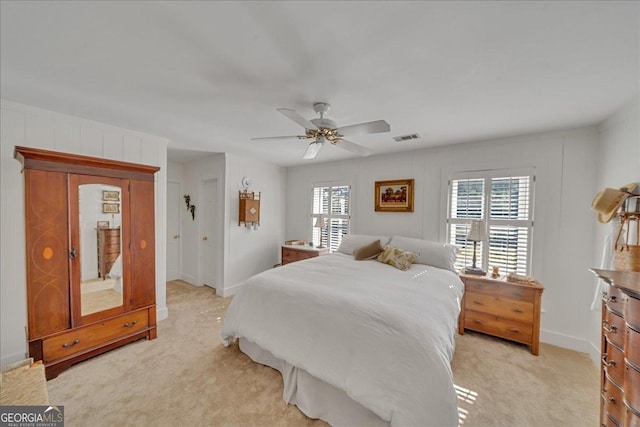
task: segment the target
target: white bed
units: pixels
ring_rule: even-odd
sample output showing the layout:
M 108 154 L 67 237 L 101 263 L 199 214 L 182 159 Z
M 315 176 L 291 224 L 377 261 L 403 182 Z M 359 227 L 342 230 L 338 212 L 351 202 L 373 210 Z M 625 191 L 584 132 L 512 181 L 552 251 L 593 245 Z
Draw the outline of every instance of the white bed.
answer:
M 309 417 L 323 419 L 333 425 L 458 426 L 457 401 L 450 364 L 454 350 L 456 329 L 463 284 L 454 272 L 422 264 L 413 264 L 406 272 L 373 260 L 356 262 L 352 256 L 336 253 L 290 264 L 261 273 L 247 280 L 229 306 L 222 332 L 223 343 L 228 346 L 236 338 L 240 338 L 240 348 L 255 361 L 274 367 L 282 372 L 285 385 L 284 399 L 295 404 Z

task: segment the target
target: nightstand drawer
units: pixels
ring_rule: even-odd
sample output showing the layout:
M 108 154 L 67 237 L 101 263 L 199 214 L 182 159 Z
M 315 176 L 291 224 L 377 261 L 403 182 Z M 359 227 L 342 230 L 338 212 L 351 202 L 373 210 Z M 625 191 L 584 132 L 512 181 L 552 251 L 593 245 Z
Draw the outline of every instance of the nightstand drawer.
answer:
M 536 290 L 532 288 L 528 288 L 521 285 L 515 285 L 495 280 L 491 280 L 477 279 L 479 280 L 474 280 L 467 284 L 466 288 L 467 292 L 481 293 L 487 295 L 519 300 L 526 301 L 533 301 Z
M 472 292 L 468 292 L 465 297 L 465 309 L 491 314 L 508 319 L 516 320 L 527 323 L 531 323 L 533 318 L 533 304 L 530 302 L 526 302 L 504 298 L 500 296 L 489 295 Z
M 493 315 L 467 309 L 465 315 L 465 328 L 512 340 L 526 343 L 530 343 L 532 338 L 533 326 L 531 322 L 527 323 L 506 319 Z
M 318 255 L 311 252 L 305 251 L 288 250 L 284 250 L 282 254 L 282 260 L 283 264 L 293 262 L 310 258 L 317 256 Z

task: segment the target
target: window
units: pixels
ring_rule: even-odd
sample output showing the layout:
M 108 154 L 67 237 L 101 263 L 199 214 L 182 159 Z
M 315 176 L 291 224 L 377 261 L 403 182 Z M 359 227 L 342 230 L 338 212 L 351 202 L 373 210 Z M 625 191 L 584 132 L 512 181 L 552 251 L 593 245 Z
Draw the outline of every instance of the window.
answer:
M 330 249 L 330 253 L 336 251 L 340 244 L 343 236 L 349 232 L 350 218 L 350 186 L 346 185 L 335 185 L 333 186 L 317 186 L 312 189 L 312 216 L 310 226 L 312 230 L 312 239 L 315 244 L 320 244 L 320 232 L 322 232 L 322 244 Z M 316 219 L 322 214 L 327 220 L 328 227 L 322 230 L 314 226 Z
M 473 243 L 466 240 L 471 219 L 483 219 L 487 224 L 488 242 L 479 242 L 476 249 L 477 265 L 487 271 L 490 266 L 498 266 L 502 272 L 528 275 L 530 271 L 531 239 L 533 227 L 533 184 L 536 180 L 532 169 L 515 171 L 509 170 L 477 171 L 454 174 L 449 182 L 449 200 L 447 216 L 447 240 L 461 249 L 455 267 L 461 269 L 472 264 Z

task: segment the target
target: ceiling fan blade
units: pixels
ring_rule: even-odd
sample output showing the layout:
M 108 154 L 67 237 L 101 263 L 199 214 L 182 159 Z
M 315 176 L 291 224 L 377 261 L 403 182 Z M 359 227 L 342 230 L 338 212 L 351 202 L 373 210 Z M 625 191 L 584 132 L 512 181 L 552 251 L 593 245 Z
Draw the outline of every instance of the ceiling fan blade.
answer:
M 361 134 L 366 134 L 388 132 L 390 131 L 390 125 L 384 120 L 378 120 L 376 121 L 368 122 L 337 128 L 338 133 L 343 136 L 349 136 Z
M 302 158 L 305 159 L 311 159 L 315 158 L 319 151 L 322 147 L 324 144 L 323 142 L 319 142 L 315 141 L 310 143 L 305 153 Z
M 264 137 L 260 137 L 250 138 L 250 140 L 264 140 L 279 139 L 283 140 L 290 139 L 306 139 L 309 137 L 305 136 L 297 135 L 294 135 L 290 136 L 282 136 Z
M 364 156 L 368 156 L 374 153 L 373 151 L 363 146 L 347 140 L 341 139 L 334 145 L 336 145 L 346 150 L 359 155 Z
M 298 113 L 295 110 L 283 108 L 278 108 L 277 110 L 279 112 L 300 125 L 306 129 L 312 129 L 317 130 L 318 128 L 312 123 L 308 120 L 303 117 Z

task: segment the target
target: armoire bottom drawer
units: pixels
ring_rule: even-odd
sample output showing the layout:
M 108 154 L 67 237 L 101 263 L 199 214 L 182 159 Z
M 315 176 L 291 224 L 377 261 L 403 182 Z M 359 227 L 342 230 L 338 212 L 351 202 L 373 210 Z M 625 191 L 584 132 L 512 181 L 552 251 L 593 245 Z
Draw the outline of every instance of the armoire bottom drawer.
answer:
M 75 329 L 53 337 L 43 340 L 43 358 L 45 362 L 49 362 L 72 355 L 126 335 L 129 335 L 142 330 L 148 327 L 148 309 L 126 314 L 119 317 Z

